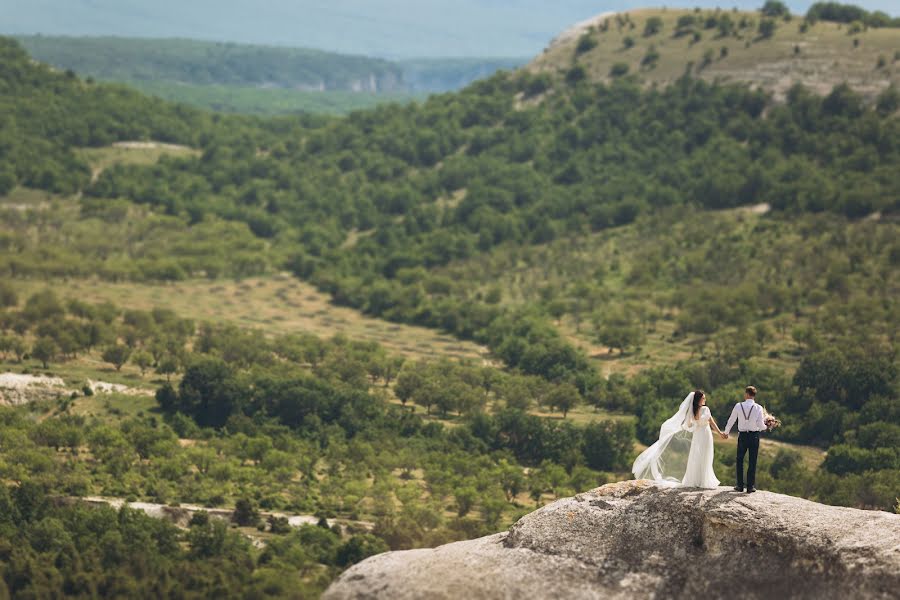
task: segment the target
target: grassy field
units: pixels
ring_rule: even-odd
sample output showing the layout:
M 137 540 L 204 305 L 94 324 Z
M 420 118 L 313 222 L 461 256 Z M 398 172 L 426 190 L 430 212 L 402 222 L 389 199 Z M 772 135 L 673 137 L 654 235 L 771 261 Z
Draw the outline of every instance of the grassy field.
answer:
M 614 64 L 621 63 L 628 65 L 630 74 L 636 74 L 648 83 L 669 83 L 683 75 L 690 64 L 693 74 L 709 80 L 744 81 L 772 90 L 779 97 L 797 81 L 819 92 L 827 92 L 835 85 L 846 82 L 866 95 L 876 94 L 891 84 L 900 84 L 900 29 L 892 28 L 870 29 L 850 35 L 848 25 L 820 21 L 801 32 L 802 18 L 776 19 L 777 27 L 771 38 L 764 39 L 757 33 L 761 13 L 715 10 L 643 9 L 597 17 L 565 32 L 528 66 L 532 72 L 565 72 L 576 64 L 583 66 L 590 81 L 608 81 Z M 707 17 L 720 18 L 726 14 L 738 28 L 734 33 L 722 36 L 717 28 L 704 28 Z M 690 15 L 701 21 L 683 35 L 676 35 L 678 18 Z M 644 36 L 646 22 L 653 17 L 661 18 L 663 25 L 660 32 Z M 652 45 L 660 55 L 653 66 L 640 64 Z M 586 51 L 576 52 L 583 34 L 588 34 L 596 45 Z M 746 27 L 738 27 L 743 19 Z
M 130 165 L 149 165 L 154 164 L 163 156 L 199 156 L 200 152 L 189 147 L 155 142 L 137 142 L 121 142 L 110 146 L 99 148 L 84 148 L 76 150 L 76 154 L 91 165 L 93 178 L 96 179 L 103 170 L 115 164 Z
M 128 282 L 116 283 L 99 280 L 70 280 L 63 286 L 52 286 L 62 298 L 77 298 L 90 302 L 110 301 L 118 306 L 144 310 L 160 307 L 171 308 L 181 317 L 194 319 L 199 322 L 230 323 L 244 328 L 255 329 L 267 335 L 307 332 L 325 338 L 341 334 L 355 340 L 376 341 L 390 351 L 414 359 L 443 357 L 481 360 L 486 359 L 487 349 L 471 342 L 460 341 L 448 335 L 425 328 L 392 323 L 366 316 L 352 309 L 332 305 L 327 297 L 312 286 L 287 275 L 275 275 L 241 280 L 193 280 L 162 284 Z M 23 297 L 47 286 L 47 282 L 32 280 L 18 281 Z

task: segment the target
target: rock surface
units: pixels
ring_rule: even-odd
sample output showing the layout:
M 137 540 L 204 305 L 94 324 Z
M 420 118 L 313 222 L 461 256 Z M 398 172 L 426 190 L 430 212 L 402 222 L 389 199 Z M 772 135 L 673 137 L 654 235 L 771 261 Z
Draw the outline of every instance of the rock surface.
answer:
M 796 598 L 837 599 L 898 598 L 900 587 L 900 515 L 827 506 L 788 496 L 761 491 L 748 496 L 723 487 L 713 490 L 657 487 L 645 481 L 629 481 L 610 485 L 554 502 L 520 519 L 508 532 L 427 549 L 383 553 L 353 566 L 327 589 L 324 600 L 368 598 L 518 598 Z

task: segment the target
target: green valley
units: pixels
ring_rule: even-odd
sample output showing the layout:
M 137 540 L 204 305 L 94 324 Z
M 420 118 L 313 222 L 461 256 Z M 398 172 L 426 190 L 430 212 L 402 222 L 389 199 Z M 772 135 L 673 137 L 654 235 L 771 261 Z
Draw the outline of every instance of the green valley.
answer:
M 206 112 L 38 64 L 12 39 L 0 38 L 0 366 L 10 382 L 0 392 L 0 596 L 83 595 L 262 597 L 315 597 L 346 567 L 383 550 L 428 547 L 497 532 L 546 501 L 621 479 L 688 391 L 702 387 L 721 425 L 748 382 L 760 389 L 759 400 L 784 423 L 763 440 L 758 487 L 830 504 L 900 512 L 900 355 L 900 94 L 893 48 L 900 48 L 900 29 L 893 18 L 842 5 L 814 4 L 807 17 L 791 16 L 779 2 L 768 2 L 759 12 L 647 10 L 604 16 L 562 36 L 525 69 L 499 73 L 456 92 L 334 116 L 247 116 Z M 128 509 L 88 508 L 76 499 L 90 496 L 229 510 L 230 522 L 201 512 L 177 526 Z M 716 441 L 715 472 L 729 486 L 734 466 L 734 440 Z M 294 527 L 269 513 L 306 515 L 320 523 Z

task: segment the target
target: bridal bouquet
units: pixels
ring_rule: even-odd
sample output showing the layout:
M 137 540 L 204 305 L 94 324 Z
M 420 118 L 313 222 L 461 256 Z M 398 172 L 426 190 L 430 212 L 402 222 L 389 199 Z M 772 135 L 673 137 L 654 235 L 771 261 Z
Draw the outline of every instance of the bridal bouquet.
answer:
M 763 417 L 764 423 L 768 431 L 770 432 L 777 428 L 782 424 L 780 420 L 776 417 L 768 412 L 764 407 L 763 410 Z

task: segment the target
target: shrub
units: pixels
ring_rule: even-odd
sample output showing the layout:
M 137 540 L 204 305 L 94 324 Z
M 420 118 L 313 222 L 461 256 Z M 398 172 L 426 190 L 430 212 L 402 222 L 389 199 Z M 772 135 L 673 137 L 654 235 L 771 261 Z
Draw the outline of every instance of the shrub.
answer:
M 655 67 L 660 57 L 660 53 L 659 53 L 654 45 L 652 45 L 648 48 L 647 52 L 641 61 L 641 65 L 648 68 L 652 68 Z
M 241 526 L 256 526 L 260 518 L 259 513 L 254 504 L 249 498 L 239 498 L 236 503 L 232 517 L 232 521 Z
M 596 47 L 598 43 L 597 39 L 590 33 L 584 33 L 579 39 L 576 48 L 576 55 L 580 55 L 589 51 Z
M 629 66 L 627 63 L 620 62 L 613 64 L 610 70 L 610 77 L 621 77 L 627 74 L 629 70 Z
M 570 85 L 574 85 L 586 79 L 586 72 L 584 68 L 580 65 L 574 65 L 566 74 L 566 82 Z
M 782 17 L 790 15 L 790 11 L 786 5 L 778 0 L 767 0 L 760 11 L 764 16 L 771 17 Z
M 764 39 L 771 38 L 774 34 L 777 27 L 776 22 L 772 19 L 761 19 L 758 26 L 758 32 L 760 37 Z
M 653 36 L 661 31 L 663 27 L 663 22 L 661 18 L 657 16 L 653 16 L 646 21 L 644 30 L 643 35 L 647 37 Z

